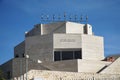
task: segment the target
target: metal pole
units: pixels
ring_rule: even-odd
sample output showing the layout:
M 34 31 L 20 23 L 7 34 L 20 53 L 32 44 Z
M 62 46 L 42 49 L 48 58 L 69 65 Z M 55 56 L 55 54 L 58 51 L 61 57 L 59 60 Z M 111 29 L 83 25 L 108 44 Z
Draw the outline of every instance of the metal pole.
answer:
M 27 58 L 25 58 L 26 65 L 25 69 L 26 71 L 25 70 L 26 74 L 26 80 L 27 80 Z
M 26 80 L 28 80 L 28 73 L 27 75 L 28 69 L 28 61 L 29 55 L 26 55 L 26 59 L 25 57 L 26 61 Z
M 27 75 L 28 69 L 28 61 L 29 55 L 26 55 L 26 59 L 25 57 L 26 61 L 26 80 L 28 80 L 28 73 Z
M 22 60 L 20 60 L 20 80 L 22 80 Z

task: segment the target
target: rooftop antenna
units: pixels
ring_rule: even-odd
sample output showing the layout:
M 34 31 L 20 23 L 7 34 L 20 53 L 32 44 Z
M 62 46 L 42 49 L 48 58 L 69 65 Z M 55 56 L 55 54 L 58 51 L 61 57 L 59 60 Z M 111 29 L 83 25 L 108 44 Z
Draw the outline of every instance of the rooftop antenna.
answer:
M 86 21 L 88 24 L 88 16 L 86 14 Z
M 43 20 L 43 13 L 41 16 L 41 20 Z
M 81 14 L 80 21 L 81 23 L 83 20 L 83 16 Z
M 85 16 L 84 18 L 82 14 L 79 19 L 78 17 L 79 17 L 77 14 L 72 15 L 71 13 L 69 16 L 67 16 L 65 12 L 64 11 L 64 15 L 62 17 L 60 14 L 56 15 L 54 14 L 50 16 L 51 15 L 44 15 L 42 14 L 40 18 L 41 18 L 41 21 L 45 21 L 49 22 L 53 21 L 52 22 L 56 21 L 60 21 L 61 20 L 66 21 L 68 17 L 68 19 L 69 20 L 75 22 L 86 22 L 87 24 L 88 20 L 88 16 L 86 14 L 86 18 Z
M 48 20 L 49 19 L 49 15 L 46 15 L 46 19 Z
M 64 11 L 64 19 L 66 22 L 66 13 Z
M 70 14 L 69 20 L 70 18 L 70 22 L 72 20 L 72 16 Z
M 73 16 L 75 17 L 75 21 L 77 21 L 77 15 Z
M 62 19 L 61 18 L 60 14 L 59 16 L 58 14 L 58 20 Z
M 55 15 L 53 13 L 53 23 L 55 19 Z

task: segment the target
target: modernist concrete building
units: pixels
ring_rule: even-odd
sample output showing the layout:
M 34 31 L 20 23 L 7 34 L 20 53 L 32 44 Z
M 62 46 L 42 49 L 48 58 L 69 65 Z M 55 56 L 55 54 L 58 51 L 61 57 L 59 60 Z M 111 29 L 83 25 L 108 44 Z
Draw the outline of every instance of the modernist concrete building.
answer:
M 92 26 L 89 24 L 85 24 L 63 21 L 65 22 L 55 22 L 47 24 L 38 24 L 34 26 L 34 28 L 27 32 L 25 32 L 25 40 L 19 44 L 14 48 L 14 58 L 6 63 L 1 65 L 1 67 L 5 74 L 6 78 L 10 79 L 21 80 L 61 80 L 65 80 L 88 79 L 95 80 L 92 78 L 97 78 L 95 79 L 101 78 L 101 80 L 102 80 L 103 76 L 105 78 L 115 78 L 116 80 L 120 80 L 120 58 L 118 58 L 114 61 L 105 61 L 104 52 L 104 39 L 103 37 L 94 35 L 92 30 Z

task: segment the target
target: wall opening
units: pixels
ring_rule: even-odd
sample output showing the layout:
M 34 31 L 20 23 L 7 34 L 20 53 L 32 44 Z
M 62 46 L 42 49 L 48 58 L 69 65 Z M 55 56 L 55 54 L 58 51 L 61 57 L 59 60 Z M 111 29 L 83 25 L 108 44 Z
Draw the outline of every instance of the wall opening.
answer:
M 84 34 L 88 34 L 87 25 L 87 23 L 84 27 Z
M 9 71 L 7 71 L 7 79 L 10 79 L 11 77 L 11 72 Z
M 73 51 L 69 50 L 56 50 L 58 51 L 54 51 L 54 61 L 68 60 L 77 59 L 82 59 L 82 51 L 80 50 L 71 50 Z
M 17 54 L 16 53 L 15 58 L 19 58 L 19 55 Z

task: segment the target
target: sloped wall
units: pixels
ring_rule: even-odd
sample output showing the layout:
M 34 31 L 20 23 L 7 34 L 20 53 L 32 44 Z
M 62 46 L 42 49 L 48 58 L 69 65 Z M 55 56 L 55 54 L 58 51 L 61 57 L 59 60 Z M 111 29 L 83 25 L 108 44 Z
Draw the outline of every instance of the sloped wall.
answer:
M 111 64 L 100 73 L 113 74 L 120 74 L 120 56 L 118 59 Z
M 96 73 L 100 70 L 105 66 L 110 64 L 111 62 L 100 61 L 94 60 L 80 60 L 79 58 L 78 63 L 78 72 L 89 73 Z

